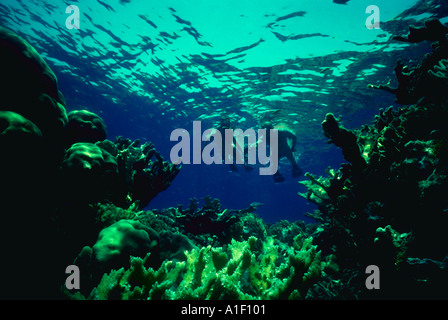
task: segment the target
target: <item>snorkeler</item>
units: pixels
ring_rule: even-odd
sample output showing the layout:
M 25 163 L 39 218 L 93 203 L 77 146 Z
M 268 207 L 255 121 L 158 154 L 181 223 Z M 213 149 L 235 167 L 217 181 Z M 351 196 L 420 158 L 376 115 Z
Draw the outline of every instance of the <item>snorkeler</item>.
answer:
M 225 134 L 226 129 L 232 130 L 233 128 L 231 122 L 230 116 L 221 116 L 220 121 L 218 125 L 215 130 L 219 131 L 221 133 L 222 141 L 222 148 L 221 153 L 223 157 L 223 164 L 225 161 L 226 154 L 225 145 L 226 145 L 225 140 L 226 135 Z M 233 160 L 237 154 L 236 140 L 234 135 L 232 143 L 232 153 L 230 161 L 231 162 L 229 165 L 232 172 L 239 171 Z M 248 164 L 248 146 L 246 142 L 242 151 L 244 155 L 244 167 L 246 171 L 250 171 L 254 168 Z
M 288 130 L 275 128 L 271 123 L 267 123 L 262 127 L 266 129 L 266 143 L 269 144 L 270 142 L 270 129 L 276 129 L 278 133 L 278 159 L 285 157 L 290 161 L 292 168 L 292 176 L 297 177 L 302 176 L 303 172 L 300 168 L 296 162 L 293 152 L 295 151 L 295 147 L 297 142 L 297 138 L 295 134 Z M 273 176 L 275 183 L 285 182 L 285 179 L 278 169 L 277 171 Z

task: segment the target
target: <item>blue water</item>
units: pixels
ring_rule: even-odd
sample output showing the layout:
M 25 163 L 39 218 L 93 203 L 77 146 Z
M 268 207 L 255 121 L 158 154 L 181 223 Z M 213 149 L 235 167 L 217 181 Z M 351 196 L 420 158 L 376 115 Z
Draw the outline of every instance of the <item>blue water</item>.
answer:
M 65 95 L 68 110 L 87 109 L 100 115 L 106 123 L 110 141 L 119 136 L 153 142 L 165 159 L 169 159 L 170 151 L 175 143 L 169 140 L 172 131 L 181 127 L 191 132 L 193 120 L 201 120 L 203 129 L 215 126 L 222 114 L 229 116 L 240 129 L 257 128 L 259 122 L 268 114 L 275 123 L 288 126 L 298 137 L 296 158 L 301 170 L 324 176 L 326 167 L 338 168 L 343 159 L 340 150 L 326 143 L 320 125 L 328 111 L 342 116 L 344 126 L 352 129 L 371 121 L 378 110 L 395 104 L 393 95 L 367 89 L 368 83 L 383 84 L 390 80 L 394 83 L 393 67 L 397 58 L 404 57 L 410 60 L 429 49 L 428 44 L 412 45 L 390 41 L 392 25 L 405 34 L 408 25 L 436 15 L 436 7 L 426 12 L 405 11 L 417 4 L 417 0 L 392 1 L 378 0 L 374 3 L 380 10 L 381 29 L 366 29 L 368 1 L 353 0 L 344 5 L 334 3 L 330 0 L 313 1 L 301 0 L 254 1 L 242 0 L 211 1 L 207 0 L 165 1 L 122 0 L 118 1 L 19 1 L 3 0 L 0 6 L 0 24 L 15 31 L 29 41 L 44 58 L 58 77 L 60 91 Z M 155 198 L 148 207 L 161 209 L 182 204 L 186 207 L 193 196 L 199 199 L 207 195 L 220 199 L 223 207 L 234 209 L 247 208 L 251 202 L 265 203 L 256 212 L 267 221 L 306 219 L 304 213 L 313 211 L 315 206 L 299 196 L 305 189 L 298 181 L 306 178 L 292 178 L 290 165 L 282 159 L 280 169 L 287 181 L 276 185 L 271 176 L 259 176 L 258 170 L 231 172 L 226 165 L 185 165 L 170 187 Z M 68 29 L 66 7 L 75 4 L 80 12 L 79 29 Z

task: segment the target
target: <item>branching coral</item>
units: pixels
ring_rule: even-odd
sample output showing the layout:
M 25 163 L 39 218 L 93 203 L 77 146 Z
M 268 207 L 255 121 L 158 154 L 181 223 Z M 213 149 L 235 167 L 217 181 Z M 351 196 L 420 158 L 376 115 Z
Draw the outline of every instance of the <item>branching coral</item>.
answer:
M 433 53 L 426 55 L 422 60 L 419 65 L 412 67 L 406 66 L 404 62 L 398 60 L 395 69 L 395 74 L 399 85 L 395 89 L 388 85 L 374 85 L 370 84 L 368 87 L 387 91 L 396 95 L 397 102 L 401 104 L 414 104 L 423 98 L 429 101 L 438 102 L 446 100 L 446 71 L 445 61 L 448 48 L 448 40 L 446 36 L 448 33 L 448 28 L 443 25 L 439 20 L 431 18 L 425 21 L 423 26 L 418 27 L 412 26 L 409 27 L 409 33 L 407 37 L 395 36 L 393 40 L 412 43 L 417 43 L 428 40 L 433 42 Z
M 218 200 L 206 196 L 202 208 L 196 199 L 192 199 L 187 209 L 180 207 L 149 211 L 124 210 L 111 204 L 101 206 L 102 215 L 106 221 L 112 221 L 128 215 L 133 220 L 119 220 L 103 230 L 96 244 L 91 247 L 86 246 L 77 257 L 76 264 L 84 270 L 83 289 L 77 294 L 69 294 L 72 298 L 107 299 L 305 299 L 309 293 L 313 296 L 315 292 L 314 285 L 336 269 L 333 256 L 323 256 L 313 241 L 313 234 L 317 234 L 321 231 L 318 227 L 311 228 L 302 223 L 290 223 L 285 221 L 268 227 L 251 209 L 235 210 L 222 209 Z M 126 248 L 121 243 L 137 243 L 116 228 L 122 224 L 131 227 L 136 226 L 143 231 L 147 229 L 156 231 L 159 236 L 148 236 L 156 241 L 155 246 L 146 249 L 148 254 L 144 257 L 141 250 L 138 254 L 133 254 L 128 250 L 112 250 L 117 243 L 119 248 Z M 113 256 L 118 252 L 125 253 L 118 255 L 123 259 L 111 269 L 108 263 L 102 265 L 97 257 L 99 248 L 104 248 L 107 256 Z M 206 218 L 207 224 L 192 233 L 191 224 L 198 224 L 194 217 Z M 213 225 L 217 223 L 223 223 L 225 227 L 217 234 L 213 234 Z M 112 241 L 113 247 L 107 245 L 111 239 L 129 239 L 125 241 Z M 113 231 L 118 234 L 105 236 Z
M 309 181 L 301 182 L 308 187 L 308 192 L 300 194 L 319 205 L 319 210 L 309 215 L 321 221 L 324 229 L 314 239 L 323 252 L 333 252 L 341 263 L 340 267 L 350 274 L 372 263 L 380 267 L 387 285 L 377 297 L 421 297 L 420 292 L 432 292 L 433 296 L 446 297 L 435 279 L 424 284 L 418 282 L 419 277 L 413 275 L 413 259 L 432 258 L 433 262 L 423 264 L 440 267 L 435 273 L 439 279 L 447 279 L 447 272 L 443 263 L 448 249 L 448 242 L 441 236 L 448 226 L 448 202 L 444 195 L 448 182 L 448 169 L 446 153 L 446 141 L 448 141 L 446 95 L 445 74 L 448 58 L 448 41 L 443 35 L 433 47 L 434 52 L 425 56 L 417 67 L 408 72 L 401 63 L 397 64 L 396 73 L 401 86 L 397 96 L 409 100 L 405 103 L 419 102 L 408 107 L 381 109 L 373 123 L 354 130 L 342 130 L 333 115 L 328 115 L 322 125 L 323 133 L 336 145 L 341 148 L 345 158 L 349 163 L 344 165 L 337 171 L 328 171 L 328 177 L 317 177 L 307 174 Z M 353 283 L 362 279 L 355 277 L 349 279 L 359 290 L 358 297 L 371 296 L 373 292 L 366 292 L 362 286 Z M 448 29 L 440 28 L 444 36 Z M 427 74 L 437 75 L 429 80 Z M 359 157 L 363 159 L 363 165 L 359 165 Z M 429 35 L 425 30 L 419 36 Z
M 249 236 L 253 235 L 263 240 L 266 236 L 266 225 L 254 212 L 252 207 L 240 210 L 228 209 L 222 209 L 219 200 L 206 195 L 203 206 L 199 206 L 199 202 L 194 198 L 190 200 L 189 206 L 185 209 L 181 206 L 177 208 L 170 208 L 159 211 L 154 211 L 158 216 L 163 217 L 167 224 L 176 230 L 186 235 L 193 241 L 199 245 L 205 246 L 209 245 L 216 246 L 221 246 L 227 243 L 232 239 L 240 241 L 247 240 Z M 145 213 L 138 218 L 144 220 L 148 218 Z
M 374 250 L 377 250 L 379 254 L 387 256 L 387 259 L 382 259 L 385 261 L 389 261 L 392 266 L 399 268 L 406 261 L 407 257 L 408 243 L 412 240 L 413 236 L 412 233 L 399 233 L 393 229 L 390 225 L 385 226 L 377 228 L 376 233 L 374 240 Z
M 428 73 L 434 77 L 436 78 L 445 80 L 448 79 L 448 59 L 441 59 L 437 65 L 435 65 L 433 70 L 428 70 Z
M 363 169 L 365 165 L 365 160 L 361 157 L 356 135 L 350 131 L 342 127 L 339 123 L 335 118 L 333 114 L 328 113 L 325 119 L 322 123 L 322 127 L 324 132 L 324 135 L 330 139 L 329 143 L 332 143 L 341 148 L 344 156 L 346 160 L 352 163 L 354 169 L 359 170 Z
M 89 299 L 111 299 L 115 298 L 124 299 L 304 299 L 308 291 L 321 275 L 329 264 L 321 259 L 321 254 L 312 243 L 312 238 L 302 239 L 296 238 L 294 246 L 283 250 L 276 245 L 273 238 L 268 238 L 263 243 L 253 236 L 246 241 L 241 242 L 233 241 L 225 248 L 221 247 L 214 248 L 210 246 L 185 252 L 186 260 L 177 262 L 165 261 L 158 270 L 145 267 L 145 259 L 137 258 L 131 258 L 131 265 L 129 269 L 122 268 L 105 275 L 98 286 L 89 294 Z
M 180 166 L 176 166 L 170 162 L 164 160 L 162 156 L 154 147 L 153 143 L 146 143 L 141 146 L 139 140 L 132 141 L 118 136 L 114 144 L 107 140 L 97 143 L 97 145 L 108 151 L 116 157 L 122 189 L 122 197 L 110 200 L 116 204 L 123 207 L 127 207 L 133 203 L 137 203 L 139 208 L 143 208 L 159 193 L 167 189 L 180 170 Z

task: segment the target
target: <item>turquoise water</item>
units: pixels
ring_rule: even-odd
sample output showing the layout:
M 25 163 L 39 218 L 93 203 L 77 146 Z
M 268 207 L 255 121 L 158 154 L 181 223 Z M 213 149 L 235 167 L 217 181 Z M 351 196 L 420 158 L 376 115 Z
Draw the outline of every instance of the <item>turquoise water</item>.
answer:
M 201 120 L 204 128 L 214 127 L 222 114 L 229 116 L 235 125 L 242 129 L 255 128 L 266 119 L 290 129 L 299 137 L 295 158 L 302 170 L 322 175 L 328 166 L 336 168 L 344 161 L 338 149 L 327 144 L 320 125 L 328 111 L 341 115 L 345 126 L 351 128 L 370 122 L 377 109 L 395 105 L 393 95 L 367 89 L 368 83 L 379 84 L 394 80 L 393 67 L 398 56 L 416 57 L 429 49 L 428 45 L 414 46 L 389 40 L 393 32 L 406 33 L 408 25 L 432 16 L 444 17 L 437 14 L 437 8 L 428 8 L 427 12 L 410 10 L 418 1 L 375 1 L 380 13 L 380 29 L 366 29 L 368 1 L 350 1 L 344 5 L 327 1 L 233 1 L 73 1 L 6 1 L 0 3 L 0 23 L 20 34 L 32 44 L 45 59 L 58 77 L 59 87 L 67 99 L 67 111 L 82 108 L 98 113 L 106 122 L 111 141 L 118 135 L 153 142 L 167 160 L 173 143 L 169 139 L 171 131 L 177 128 L 191 129 L 193 120 Z M 287 179 L 283 184 L 275 184 L 271 177 L 262 177 L 253 172 L 229 172 L 228 166 L 186 165 L 170 187 L 151 202 L 150 208 L 163 208 L 180 204 L 186 205 L 191 197 L 201 198 L 207 194 L 220 199 L 225 207 L 242 208 L 253 202 L 265 203 L 258 213 L 267 221 L 301 218 L 315 207 L 296 194 L 305 188 L 297 183 L 302 178 L 291 178 L 289 163 L 283 158 L 279 166 Z M 67 29 L 68 5 L 77 5 L 80 14 L 79 29 Z

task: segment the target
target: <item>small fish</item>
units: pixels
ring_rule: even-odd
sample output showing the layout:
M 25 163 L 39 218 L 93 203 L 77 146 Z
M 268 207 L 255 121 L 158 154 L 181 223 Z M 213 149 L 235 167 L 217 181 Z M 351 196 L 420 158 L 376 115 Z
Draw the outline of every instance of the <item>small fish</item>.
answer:
M 256 208 L 260 207 L 264 205 L 264 203 L 257 202 L 253 202 L 249 205 L 251 206 L 249 207 Z

